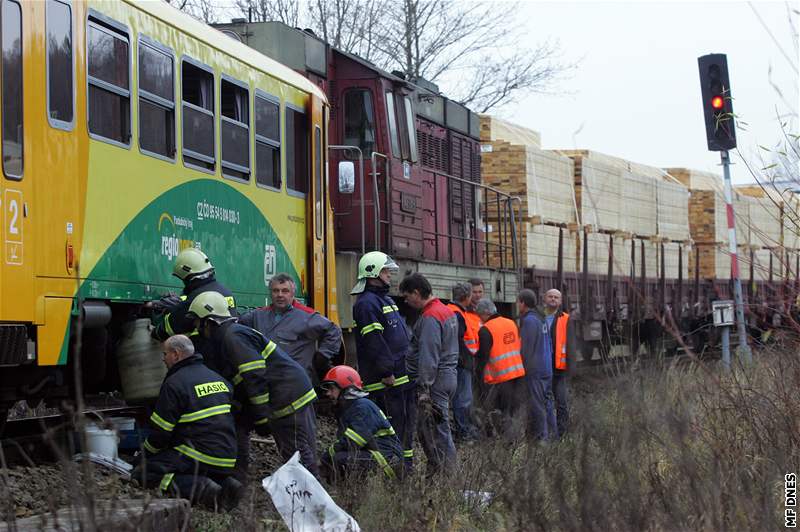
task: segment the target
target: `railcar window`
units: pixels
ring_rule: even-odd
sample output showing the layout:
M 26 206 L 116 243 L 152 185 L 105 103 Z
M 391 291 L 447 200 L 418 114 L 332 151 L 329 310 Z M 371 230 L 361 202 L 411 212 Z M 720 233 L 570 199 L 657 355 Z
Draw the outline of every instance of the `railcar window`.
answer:
M 375 146 L 375 130 L 374 111 L 371 93 L 365 89 L 358 89 L 345 92 L 345 102 L 344 145 L 358 146 L 362 151 L 365 157 L 369 157 Z
M 409 96 L 403 96 L 404 104 L 406 123 L 406 127 L 408 138 L 410 160 L 417 163 L 418 157 L 417 143 L 416 136 L 415 117 L 412 106 L 411 100 Z
M 385 98 L 387 119 L 391 143 L 392 155 L 399 158 L 401 155 L 395 110 L 394 97 L 393 93 L 387 91 L 385 94 Z
M 213 73 L 185 60 L 182 64 L 182 122 L 184 163 L 213 171 L 216 163 L 215 152 L 214 95 L 214 78 Z
M 223 172 L 226 176 L 247 180 L 250 176 L 250 153 L 249 130 L 250 115 L 249 110 L 249 90 L 229 80 L 223 79 L 220 84 L 221 108 L 220 121 L 222 156 L 221 160 Z
M 140 39 L 138 52 L 139 84 L 139 142 L 141 150 L 150 154 L 173 159 L 175 154 L 175 102 L 174 79 L 174 62 L 172 54 L 158 45 Z
M 73 120 L 73 104 L 74 100 L 73 77 L 72 11 L 69 4 L 56 0 L 48 0 L 46 7 L 47 50 L 48 98 L 48 112 L 51 125 L 65 129 L 71 129 Z
M 309 132 L 305 113 L 286 107 L 285 118 L 285 132 L 286 144 L 287 188 L 296 192 L 307 193 L 309 188 Z
M 279 104 L 257 94 L 255 98 L 256 175 L 257 184 L 278 189 L 281 187 L 280 120 L 280 109 Z
M 129 56 L 128 36 L 90 20 L 87 31 L 89 100 L 88 104 L 89 128 L 90 133 L 102 138 L 127 146 L 130 141 L 131 128 L 130 123 Z
M 3 171 L 6 177 L 14 179 L 21 179 L 23 172 L 23 119 L 22 54 L 22 42 L 21 9 L 19 3 L 9 0 L 3 0 L 0 15 L 2 22 L 2 147 Z

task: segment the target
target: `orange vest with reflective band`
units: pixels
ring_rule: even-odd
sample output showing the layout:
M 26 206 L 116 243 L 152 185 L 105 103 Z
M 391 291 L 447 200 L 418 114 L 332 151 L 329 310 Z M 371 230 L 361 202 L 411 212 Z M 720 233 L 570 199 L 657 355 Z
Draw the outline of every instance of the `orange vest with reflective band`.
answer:
M 567 348 L 567 329 L 569 314 L 567 313 L 563 313 L 556 319 L 555 330 L 555 370 L 567 370 L 568 353 Z
M 464 318 L 466 325 L 466 330 L 463 339 L 467 349 L 469 350 L 472 355 L 476 355 L 478 348 L 478 342 L 479 318 L 477 323 L 478 327 L 474 327 L 467 315 L 468 313 L 464 312 L 457 304 L 450 303 L 446 306 Z
M 525 375 L 521 351 L 521 342 L 516 323 L 508 318 L 497 317 L 486 322 L 483 326 L 487 328 L 492 336 L 493 343 L 489 354 L 489 358 L 484 371 L 484 382 L 488 384 L 497 384 L 521 377 Z
M 480 318 L 475 312 L 467 311 L 463 313 L 467 327 L 467 331 L 474 335 L 474 351 L 470 348 L 473 354 L 478 352 L 479 346 L 479 339 L 478 332 L 482 325 Z M 467 347 L 470 347 L 468 343 Z

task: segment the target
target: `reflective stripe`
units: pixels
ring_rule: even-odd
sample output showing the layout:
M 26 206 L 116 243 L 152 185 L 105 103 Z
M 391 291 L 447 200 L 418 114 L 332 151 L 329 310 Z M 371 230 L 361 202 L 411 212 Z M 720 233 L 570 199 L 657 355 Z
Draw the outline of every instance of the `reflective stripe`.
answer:
M 167 432 L 171 432 L 174 428 L 174 424 L 168 422 L 161 417 L 154 411 L 151 416 L 150 419 L 152 422 Z
M 164 326 L 166 333 L 170 335 L 171 336 L 175 334 L 170 324 L 170 318 L 171 314 L 167 314 L 164 319 Z
M 394 305 L 390 305 L 392 306 L 383 306 L 382 309 L 383 313 L 386 314 L 395 311 L 399 312 L 398 306 Z
M 277 346 L 274 342 L 270 341 L 269 341 L 264 350 L 262 350 L 261 354 L 265 361 L 269 356 L 275 350 Z
M 233 296 L 228 296 L 224 298 L 226 299 L 226 301 L 228 304 L 229 308 L 233 308 L 236 306 L 235 301 Z
M 184 295 L 180 295 L 182 296 L 179 296 L 180 301 L 186 301 L 188 298 L 188 296 Z
M 491 371 L 487 366 L 486 370 L 488 374 L 492 375 L 494 377 L 498 377 L 514 371 L 517 371 L 525 368 L 522 364 L 516 364 L 518 365 L 511 366 L 502 370 L 498 372 Z
M 267 417 L 254 421 L 254 425 L 261 425 L 265 424 L 269 422 L 269 418 Z
M 267 392 L 267 393 L 256 396 L 250 397 L 249 400 L 251 404 L 258 405 L 265 404 L 269 402 L 269 392 Z
M 189 423 L 197 421 L 217 415 L 230 413 L 231 409 L 231 404 L 223 404 L 182 415 L 178 421 L 180 423 Z
M 358 445 L 362 447 L 366 445 L 367 441 L 363 437 L 353 430 L 348 427 L 345 431 L 344 435 L 350 439 Z
M 256 360 L 241 364 L 238 367 L 239 372 L 240 376 L 243 373 L 266 367 L 266 364 L 264 360 Z
M 521 351 L 517 350 L 513 350 L 501 355 L 496 357 L 491 360 L 495 362 L 503 360 L 509 358 L 513 356 L 519 356 Z
M 152 445 L 147 438 L 143 444 L 143 447 L 148 451 L 154 454 L 159 452 L 160 450 Z
M 366 326 L 361 329 L 361 334 L 362 336 L 367 334 L 370 332 L 377 330 L 383 331 L 385 329 L 384 328 L 381 323 L 375 322 Z
M 298 399 L 294 401 L 289 405 L 274 412 L 273 419 L 276 419 L 284 417 L 293 413 L 312 401 L 317 397 L 315 390 L 313 388 Z
M 388 387 L 382 382 L 378 382 L 363 386 L 363 391 L 369 392 L 382 390 Z M 395 387 L 401 385 L 406 384 L 410 382 L 409 376 L 405 375 L 398 378 L 396 378 L 394 384 L 390 387 Z
M 331 459 L 333 459 L 335 452 L 334 444 L 331 444 L 328 448 L 328 453 Z
M 389 436 L 397 434 L 396 433 L 392 426 L 387 429 L 381 429 L 377 431 L 374 435 L 374 437 L 382 437 Z
M 388 463 L 385 458 L 380 452 L 376 450 L 369 451 L 373 457 L 383 470 L 387 477 L 394 479 L 395 475 L 394 471 Z
M 413 449 L 407 449 L 403 451 L 403 457 L 406 458 L 413 458 L 414 453 Z
M 236 459 L 234 458 L 219 458 L 210 456 L 186 445 L 179 445 L 175 447 L 175 449 L 185 455 L 200 462 L 210 465 L 220 467 L 231 468 L 235 467 Z
M 168 473 L 163 476 L 159 486 L 160 491 L 166 491 L 168 488 L 173 479 L 174 475 L 174 473 Z

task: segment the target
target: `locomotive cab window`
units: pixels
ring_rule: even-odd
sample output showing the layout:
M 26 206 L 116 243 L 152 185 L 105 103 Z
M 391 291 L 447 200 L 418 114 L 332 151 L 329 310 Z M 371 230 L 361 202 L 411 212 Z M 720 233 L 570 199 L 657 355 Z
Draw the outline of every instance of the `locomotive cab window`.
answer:
M 411 99 L 409 96 L 403 96 L 406 129 L 408 146 L 408 158 L 413 162 L 417 162 L 418 158 L 417 141 L 416 137 L 415 116 L 413 112 Z
M 304 194 L 309 190 L 309 134 L 306 113 L 287 106 L 285 109 L 286 169 L 287 188 L 291 191 Z
M 210 67 L 201 66 L 184 58 L 181 69 L 182 97 L 182 119 L 183 145 L 182 149 L 184 164 L 213 172 L 216 164 L 215 149 L 214 98 L 214 77 Z
M 364 156 L 368 158 L 375 149 L 375 127 L 373 103 L 371 93 L 365 89 L 354 89 L 346 92 L 344 98 L 345 117 L 344 124 L 344 144 L 350 146 L 356 146 L 360 148 Z
M 279 102 L 265 94 L 257 93 L 255 99 L 255 119 L 256 163 L 255 171 L 257 184 L 263 186 L 275 189 L 281 189 L 281 152 L 280 129 L 280 109 Z
M 48 0 L 46 6 L 46 25 L 48 108 L 48 116 L 51 125 L 60 129 L 71 130 L 73 126 L 74 86 L 72 13 L 71 6 L 67 3 L 60 0 Z
M 240 82 L 226 79 L 222 79 L 220 84 L 221 109 L 220 114 L 221 160 L 222 171 L 224 175 L 248 181 L 250 177 L 249 106 L 249 90 Z
M 385 101 L 387 120 L 390 137 L 392 153 L 393 157 L 401 158 L 402 154 L 401 155 L 395 107 L 393 92 L 385 92 Z
M 141 151 L 147 154 L 174 160 L 175 152 L 175 101 L 174 78 L 174 61 L 171 51 L 163 46 L 142 36 L 139 41 L 138 56 L 139 80 L 139 143 Z
M 91 136 L 125 147 L 129 146 L 131 133 L 129 71 L 129 39 L 123 27 L 111 22 L 90 17 L 87 29 L 88 81 L 88 128 Z
M 17 2 L 9 0 L 2 0 L 0 15 L 2 22 L 2 153 L 3 171 L 6 177 L 12 179 L 21 179 L 23 172 L 23 119 L 22 52 L 22 31 L 21 8 Z

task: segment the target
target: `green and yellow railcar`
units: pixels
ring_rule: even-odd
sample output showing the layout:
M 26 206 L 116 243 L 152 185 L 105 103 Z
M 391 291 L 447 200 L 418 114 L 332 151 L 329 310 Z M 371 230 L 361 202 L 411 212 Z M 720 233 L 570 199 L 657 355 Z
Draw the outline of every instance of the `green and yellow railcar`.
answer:
M 83 324 L 85 374 L 101 385 L 115 380 L 110 361 L 123 323 L 136 317 L 144 303 L 181 286 L 170 274 L 175 255 L 186 246 L 200 247 L 212 258 L 219 279 L 231 288 L 240 306 L 264 305 L 269 277 L 282 270 L 293 275 L 306 302 L 336 320 L 331 213 L 326 192 L 326 133 L 328 110 L 323 92 L 300 75 L 161 2 L 51 0 L 41 1 L 0 0 L 2 27 L 0 114 L 2 121 L 2 245 L 0 256 L 0 409 L 18 399 L 65 395 L 69 390 L 68 370 L 78 325 Z

